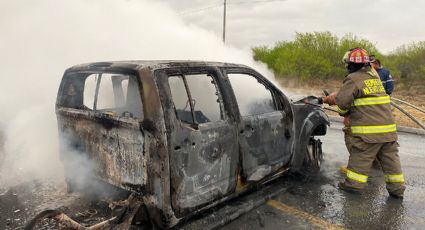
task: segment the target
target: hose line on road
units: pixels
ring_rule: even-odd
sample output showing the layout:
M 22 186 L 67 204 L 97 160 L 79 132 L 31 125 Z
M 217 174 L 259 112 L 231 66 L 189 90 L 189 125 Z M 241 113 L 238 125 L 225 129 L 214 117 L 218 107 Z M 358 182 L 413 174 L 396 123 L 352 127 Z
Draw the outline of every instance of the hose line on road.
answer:
M 422 109 L 410 103 L 403 100 L 397 98 L 391 97 L 391 99 L 396 101 L 407 105 L 421 112 L 425 113 L 425 110 Z
M 424 125 L 417 119 L 405 110 L 395 103 L 394 102 L 390 102 L 392 103 L 390 104 L 399 110 L 407 116 L 418 125 L 423 129 L 425 130 L 425 125 Z

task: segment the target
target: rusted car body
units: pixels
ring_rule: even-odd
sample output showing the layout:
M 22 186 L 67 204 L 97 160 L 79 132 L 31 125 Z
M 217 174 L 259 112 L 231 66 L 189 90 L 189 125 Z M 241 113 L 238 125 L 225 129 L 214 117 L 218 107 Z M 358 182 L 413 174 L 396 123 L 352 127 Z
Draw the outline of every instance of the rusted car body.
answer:
M 61 153 L 68 185 L 72 187 L 74 174 L 79 170 L 72 158 L 85 157 L 93 169 L 91 176 L 115 186 L 139 194 L 143 199 L 145 208 L 153 222 L 161 228 L 171 227 L 183 219 L 238 195 L 254 186 L 271 180 L 288 170 L 299 170 L 303 167 L 318 166 L 321 156 L 320 142 L 311 137 L 325 135 L 329 122 L 327 116 L 319 106 L 298 102 L 291 102 L 279 89 L 253 69 L 243 65 L 211 62 L 173 61 L 122 61 L 118 62 L 102 62 L 79 65 L 67 69 L 63 77 L 58 94 L 56 109 L 61 146 Z

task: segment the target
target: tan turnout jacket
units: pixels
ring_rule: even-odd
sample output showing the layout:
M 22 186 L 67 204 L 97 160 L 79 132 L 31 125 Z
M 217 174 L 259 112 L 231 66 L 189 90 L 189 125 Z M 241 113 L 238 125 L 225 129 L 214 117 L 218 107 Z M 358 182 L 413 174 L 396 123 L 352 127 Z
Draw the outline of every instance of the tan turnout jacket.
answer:
M 336 95 L 330 95 L 336 98 L 328 101 L 334 101 L 341 116 L 348 116 L 351 122 L 351 128 L 353 136 L 359 136 L 364 141 L 370 143 L 379 143 L 392 142 L 397 140 L 396 127 L 390 106 L 390 98 L 386 93 L 378 74 L 369 67 L 365 67 L 355 72 L 350 74 L 346 77 L 340 90 Z

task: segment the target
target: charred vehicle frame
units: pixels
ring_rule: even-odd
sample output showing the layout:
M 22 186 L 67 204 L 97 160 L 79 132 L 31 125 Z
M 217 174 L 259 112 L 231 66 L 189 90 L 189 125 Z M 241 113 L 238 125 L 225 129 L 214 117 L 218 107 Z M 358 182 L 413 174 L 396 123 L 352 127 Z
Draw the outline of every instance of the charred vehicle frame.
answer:
M 150 223 L 162 228 L 170 227 L 200 211 L 204 210 L 249 190 L 253 187 L 274 179 L 289 170 L 318 170 L 322 159 L 321 144 L 314 136 L 326 135 L 329 120 L 321 107 L 300 101 L 292 102 L 272 83 L 256 71 L 244 65 L 213 62 L 174 61 L 122 61 L 83 64 L 67 69 L 63 77 L 58 94 L 56 109 L 61 146 L 60 155 L 64 165 L 68 189 L 73 190 L 77 185 L 75 179 L 75 164 L 81 164 L 73 159 L 80 157 L 89 160 L 92 170 L 89 176 L 136 194 L 142 203 L 144 216 L 148 216 Z

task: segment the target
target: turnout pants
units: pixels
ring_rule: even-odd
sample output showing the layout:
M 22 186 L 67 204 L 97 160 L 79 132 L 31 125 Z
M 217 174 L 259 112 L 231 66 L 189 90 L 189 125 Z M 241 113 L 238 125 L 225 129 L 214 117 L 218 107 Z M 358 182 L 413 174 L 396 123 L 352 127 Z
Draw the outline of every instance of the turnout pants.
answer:
M 342 129 L 342 130 L 344 134 L 344 139 L 346 147 L 349 153 L 353 152 L 352 151 L 353 141 L 353 135 L 351 131 L 351 127 L 349 126 L 344 126 Z M 372 168 L 376 169 L 381 170 L 381 166 L 380 163 L 376 157 L 374 161 L 373 160 Z
M 353 137 L 351 132 L 351 128 L 348 126 L 344 126 L 342 129 L 342 130 L 344 133 L 344 138 L 346 147 L 349 153 L 351 153 L 352 145 L 352 139 Z
M 360 137 L 352 136 L 351 139 L 351 148 L 347 170 L 346 180 L 344 182 L 346 186 L 358 189 L 362 189 L 367 185 L 368 175 L 375 157 L 380 163 L 384 174 L 386 185 L 388 192 L 400 195 L 402 195 L 405 189 L 404 182 L 404 177 L 401 169 L 400 158 L 399 160 L 398 149 L 399 145 L 396 141 L 384 143 L 368 143 L 363 141 Z

